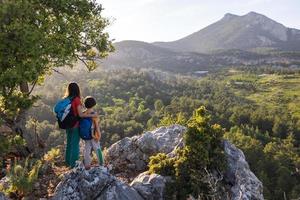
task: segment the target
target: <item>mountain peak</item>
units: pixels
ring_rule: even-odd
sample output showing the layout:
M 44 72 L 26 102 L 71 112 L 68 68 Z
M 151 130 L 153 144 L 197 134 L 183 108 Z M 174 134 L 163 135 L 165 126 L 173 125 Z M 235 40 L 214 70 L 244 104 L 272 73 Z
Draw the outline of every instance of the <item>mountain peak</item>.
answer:
M 252 11 L 250 11 L 250 12 L 245 15 L 249 15 L 247 16 L 251 15 L 260 15 L 261 17 L 262 14 Z
M 268 17 L 262 14 L 252 11 L 244 15 L 244 17 L 255 18 L 266 18 L 270 19 Z
M 268 18 L 264 15 L 253 11 L 250 11 L 250 12 L 246 14 L 241 16 L 230 13 L 226 13 L 223 18 L 224 19 L 231 19 L 239 17 L 248 17 L 255 18 L 260 17 L 260 18 L 264 17 L 262 18 Z
M 240 16 L 234 14 L 228 13 L 226 13 L 223 18 L 224 19 L 232 19 Z

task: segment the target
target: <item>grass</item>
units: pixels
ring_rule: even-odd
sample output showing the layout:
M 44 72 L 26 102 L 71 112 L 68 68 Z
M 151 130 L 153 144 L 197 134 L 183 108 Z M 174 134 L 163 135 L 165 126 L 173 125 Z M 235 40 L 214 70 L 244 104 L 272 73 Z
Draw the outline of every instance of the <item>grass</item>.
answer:
M 300 74 L 290 75 L 266 74 L 259 75 L 247 73 L 239 71 L 235 71 L 235 73 L 228 73 L 228 74 L 225 80 L 230 83 L 233 87 L 236 95 L 241 96 L 247 99 L 252 101 L 256 104 L 265 106 L 267 109 L 270 108 L 287 109 L 292 115 L 294 117 L 300 118 Z M 251 87 L 248 87 L 250 83 Z

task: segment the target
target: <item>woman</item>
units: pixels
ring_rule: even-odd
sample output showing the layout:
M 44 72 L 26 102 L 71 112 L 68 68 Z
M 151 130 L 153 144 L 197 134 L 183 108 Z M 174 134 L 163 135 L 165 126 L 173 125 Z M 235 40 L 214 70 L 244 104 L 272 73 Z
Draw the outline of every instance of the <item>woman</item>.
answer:
M 75 167 L 76 162 L 79 158 L 79 144 L 80 140 L 79 133 L 79 121 L 71 128 L 66 130 L 67 136 L 67 145 L 66 149 L 65 160 L 66 164 L 72 168 Z M 80 97 L 80 90 L 78 84 L 74 82 L 73 82 L 68 85 L 64 98 L 71 98 L 72 100 L 71 106 L 73 110 L 74 115 L 80 117 L 80 118 L 91 117 L 97 117 L 97 113 L 93 114 L 91 114 L 83 113 L 83 109 Z

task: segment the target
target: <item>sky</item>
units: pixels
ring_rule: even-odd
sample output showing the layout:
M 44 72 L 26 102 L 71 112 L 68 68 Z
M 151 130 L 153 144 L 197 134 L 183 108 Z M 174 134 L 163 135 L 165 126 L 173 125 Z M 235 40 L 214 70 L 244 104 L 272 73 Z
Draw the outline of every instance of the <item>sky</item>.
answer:
M 164 41 L 173 41 L 179 39 L 197 31 L 221 19 L 227 13 L 242 15 L 246 14 L 251 11 L 257 12 L 263 14 L 276 21 L 288 27 L 300 29 L 300 0 L 96 0 L 104 7 L 103 15 L 111 21 L 111 25 L 106 29 L 114 41 L 131 40 L 138 40 L 147 42 Z

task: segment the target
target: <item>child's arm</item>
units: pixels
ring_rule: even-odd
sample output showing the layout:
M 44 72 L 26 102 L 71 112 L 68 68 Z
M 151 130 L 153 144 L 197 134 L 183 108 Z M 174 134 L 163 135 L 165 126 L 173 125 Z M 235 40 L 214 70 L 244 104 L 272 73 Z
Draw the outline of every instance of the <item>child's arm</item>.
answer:
M 101 134 L 99 124 L 99 118 L 97 117 L 95 118 L 93 118 L 94 125 L 95 127 L 94 138 L 98 141 L 100 141 L 101 137 Z

